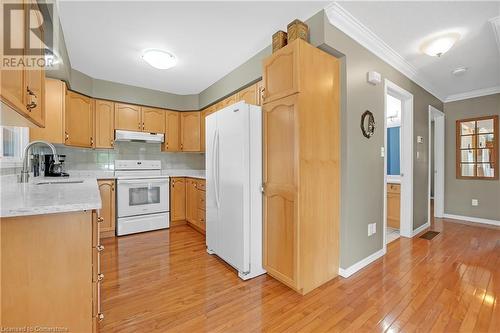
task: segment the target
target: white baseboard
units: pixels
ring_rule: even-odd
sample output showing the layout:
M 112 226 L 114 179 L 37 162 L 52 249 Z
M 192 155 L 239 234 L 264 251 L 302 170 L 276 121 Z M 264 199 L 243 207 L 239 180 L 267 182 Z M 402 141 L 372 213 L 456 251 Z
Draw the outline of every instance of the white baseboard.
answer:
M 470 217 L 458 215 L 450 214 L 444 214 L 443 217 L 445 218 L 471 222 L 476 223 L 487 224 L 491 225 L 500 226 L 500 221 L 496 220 L 486 219 L 474 217 Z
M 412 237 L 414 237 L 426 229 L 430 227 L 430 222 L 426 222 L 426 223 L 417 228 L 418 229 L 413 230 L 412 235 Z
M 368 265 L 374 261 L 381 257 L 386 253 L 385 249 L 382 249 L 378 251 L 365 258 L 349 267 L 345 269 L 341 268 L 339 268 L 339 275 L 345 278 L 347 278 Z

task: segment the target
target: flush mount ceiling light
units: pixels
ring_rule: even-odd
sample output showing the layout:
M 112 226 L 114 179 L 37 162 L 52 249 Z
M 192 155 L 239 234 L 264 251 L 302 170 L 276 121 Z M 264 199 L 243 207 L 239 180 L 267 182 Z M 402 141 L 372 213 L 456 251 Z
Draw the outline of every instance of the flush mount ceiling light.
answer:
M 172 54 L 168 52 L 156 49 L 150 49 L 143 52 L 142 58 L 150 65 L 155 68 L 160 69 L 168 69 L 174 67 L 177 63 L 176 57 Z
M 460 37 L 460 33 L 450 33 L 438 36 L 432 39 L 425 42 L 421 47 L 422 52 L 430 56 L 435 56 L 439 57 L 441 56 L 452 48 L 456 42 Z
M 465 72 L 469 69 L 466 67 L 463 66 L 459 67 L 453 70 L 452 73 L 453 75 L 458 76 L 465 74 Z

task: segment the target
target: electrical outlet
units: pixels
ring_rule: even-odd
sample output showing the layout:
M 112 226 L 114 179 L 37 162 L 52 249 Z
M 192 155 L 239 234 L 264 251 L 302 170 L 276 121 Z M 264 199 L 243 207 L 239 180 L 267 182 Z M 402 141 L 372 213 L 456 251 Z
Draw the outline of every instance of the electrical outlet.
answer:
M 479 203 L 478 199 L 472 199 L 472 206 L 478 206 Z
M 368 236 L 371 236 L 371 224 L 368 224 Z
M 380 150 L 380 157 L 384 157 L 385 155 L 385 147 L 381 147 Z

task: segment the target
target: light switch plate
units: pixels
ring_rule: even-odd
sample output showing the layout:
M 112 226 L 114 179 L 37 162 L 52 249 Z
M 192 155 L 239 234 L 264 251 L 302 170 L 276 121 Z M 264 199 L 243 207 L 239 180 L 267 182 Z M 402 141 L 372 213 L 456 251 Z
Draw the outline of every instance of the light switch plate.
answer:
M 380 157 L 384 157 L 385 155 L 385 147 L 381 147 L 380 150 Z

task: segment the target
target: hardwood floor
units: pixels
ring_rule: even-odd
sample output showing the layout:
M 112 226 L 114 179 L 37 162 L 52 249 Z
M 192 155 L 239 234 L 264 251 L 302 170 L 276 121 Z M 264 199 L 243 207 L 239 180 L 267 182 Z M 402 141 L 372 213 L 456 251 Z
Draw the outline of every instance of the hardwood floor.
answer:
M 339 277 L 305 296 L 299 295 L 275 280 L 265 275 L 246 282 L 240 281 L 234 271 L 215 257 L 206 254 L 203 236 L 187 226 L 178 226 L 172 229 L 104 240 L 105 249 L 102 264 L 105 277 L 102 294 L 105 318 L 100 327 L 100 332 L 272 332 L 381 331 L 462 332 L 500 332 L 500 228 L 493 227 L 487 228 L 439 220 L 434 223 L 432 229 L 442 232 L 432 240 L 400 238 L 388 245 L 388 254 L 348 279 Z

